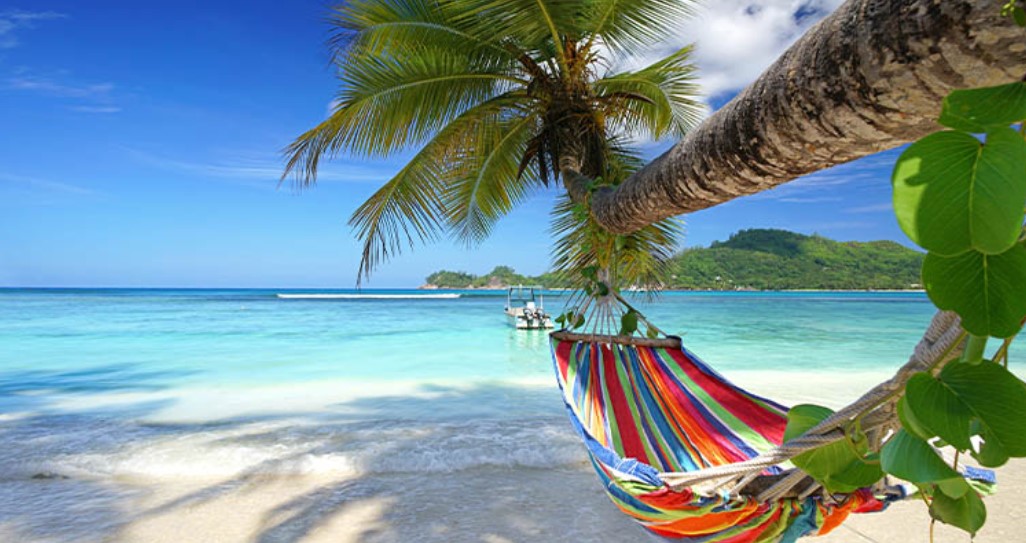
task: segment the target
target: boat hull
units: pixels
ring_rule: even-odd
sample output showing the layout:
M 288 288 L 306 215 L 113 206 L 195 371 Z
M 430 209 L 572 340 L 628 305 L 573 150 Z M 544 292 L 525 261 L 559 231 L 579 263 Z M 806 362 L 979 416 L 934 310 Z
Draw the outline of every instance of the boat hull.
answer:
M 554 325 L 550 316 L 544 315 L 540 317 L 533 315 L 526 315 L 521 308 L 514 310 L 507 310 L 506 314 L 509 321 L 517 330 L 544 329 L 553 329 Z

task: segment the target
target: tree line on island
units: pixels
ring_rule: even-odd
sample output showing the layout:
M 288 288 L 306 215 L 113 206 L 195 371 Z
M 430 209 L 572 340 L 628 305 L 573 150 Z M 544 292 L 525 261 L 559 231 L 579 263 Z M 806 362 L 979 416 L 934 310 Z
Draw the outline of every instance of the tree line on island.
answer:
M 892 241 L 840 242 L 817 235 L 806 235 L 777 229 L 751 229 L 739 231 L 725 241 L 712 243 L 710 247 L 686 249 L 673 256 L 659 285 L 634 285 L 640 288 L 706 290 L 875 289 L 919 289 L 923 254 Z M 425 288 L 499 288 L 519 284 L 541 285 L 547 288 L 566 288 L 572 283 L 568 278 L 558 272 L 549 272 L 536 276 L 519 275 L 511 266 L 500 265 L 487 274 L 477 275 L 460 271 L 439 270 L 427 277 Z

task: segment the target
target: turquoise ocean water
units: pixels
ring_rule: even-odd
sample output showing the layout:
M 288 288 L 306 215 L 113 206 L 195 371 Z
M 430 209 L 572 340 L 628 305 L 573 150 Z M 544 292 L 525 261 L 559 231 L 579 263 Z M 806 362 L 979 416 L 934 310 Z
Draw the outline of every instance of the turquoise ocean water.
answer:
M 545 333 L 513 330 L 504 320 L 504 295 L 465 291 L 458 300 L 289 300 L 276 298 L 276 290 L 7 290 L 0 293 L 0 520 L 24 522 L 23 533 L 58 539 L 74 525 L 39 514 L 40 506 L 56 515 L 68 503 L 78 504 L 77 520 L 94 526 L 117 522 L 100 507 L 90 511 L 81 498 L 116 491 L 87 482 L 230 477 L 241 473 L 336 474 L 454 473 L 486 466 L 525 469 L 580 465 L 584 451 L 569 429 L 552 373 Z M 842 386 L 886 376 L 905 360 L 935 310 L 922 293 L 667 293 L 639 307 L 665 330 L 680 334 L 690 349 L 739 383 L 769 394 L 782 387 L 816 396 L 825 377 Z M 78 481 L 45 494 L 28 483 L 36 475 Z M 545 302 L 550 312 L 558 312 L 564 298 L 550 295 Z

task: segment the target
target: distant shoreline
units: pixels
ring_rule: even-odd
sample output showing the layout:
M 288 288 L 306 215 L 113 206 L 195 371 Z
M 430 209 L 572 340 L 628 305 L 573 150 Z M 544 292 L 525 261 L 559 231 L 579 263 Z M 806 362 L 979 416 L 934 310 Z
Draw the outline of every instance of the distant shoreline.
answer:
M 60 286 L 56 287 L 23 286 L 0 286 L 0 293 L 27 291 L 45 292 L 80 291 L 142 291 L 213 292 L 221 291 L 230 292 L 252 291 L 310 293 L 397 291 L 466 291 L 504 293 L 510 287 L 437 287 L 424 285 L 417 287 L 386 287 L 361 289 L 338 287 L 140 287 L 136 286 L 128 287 L 107 286 L 101 287 Z M 813 293 L 859 293 L 924 293 L 925 289 L 755 289 L 733 290 L 695 289 L 658 289 L 650 292 L 671 293 L 685 293 L 689 292 L 700 293 L 770 293 L 774 292 Z M 559 292 L 575 290 L 561 287 L 543 288 L 547 292 Z M 649 291 L 634 291 L 640 293 Z M 623 291 L 629 293 L 633 291 Z
M 722 293 L 765 292 L 820 292 L 827 293 L 836 292 L 840 293 L 849 292 L 894 293 L 925 293 L 925 289 L 756 289 L 728 290 L 706 289 L 655 289 L 651 290 L 625 291 L 642 293 L 647 292 L 699 292 Z M 505 292 L 510 286 L 496 287 L 442 287 L 431 285 L 423 285 L 415 289 L 420 290 L 455 291 L 476 291 Z M 576 290 L 568 288 L 555 287 L 543 289 L 549 291 L 563 291 Z

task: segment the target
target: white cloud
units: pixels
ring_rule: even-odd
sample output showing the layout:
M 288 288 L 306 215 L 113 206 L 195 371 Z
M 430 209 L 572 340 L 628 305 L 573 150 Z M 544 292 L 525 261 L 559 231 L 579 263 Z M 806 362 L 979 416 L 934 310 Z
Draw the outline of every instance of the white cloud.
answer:
M 695 59 L 699 68 L 699 81 L 705 95 L 711 98 L 740 90 L 753 81 L 791 45 L 812 26 L 839 6 L 844 0 L 714 0 L 704 4 L 694 18 L 682 23 L 680 33 L 676 38 L 655 48 L 648 55 L 625 59 L 617 64 L 617 69 L 635 69 L 649 64 L 691 43 L 696 44 Z
M 16 34 L 21 30 L 33 28 L 36 22 L 44 20 L 57 19 L 66 17 L 66 15 L 50 11 L 40 12 L 31 12 L 19 10 L 9 10 L 0 12 L 0 49 L 6 49 L 16 47 L 20 43 Z

